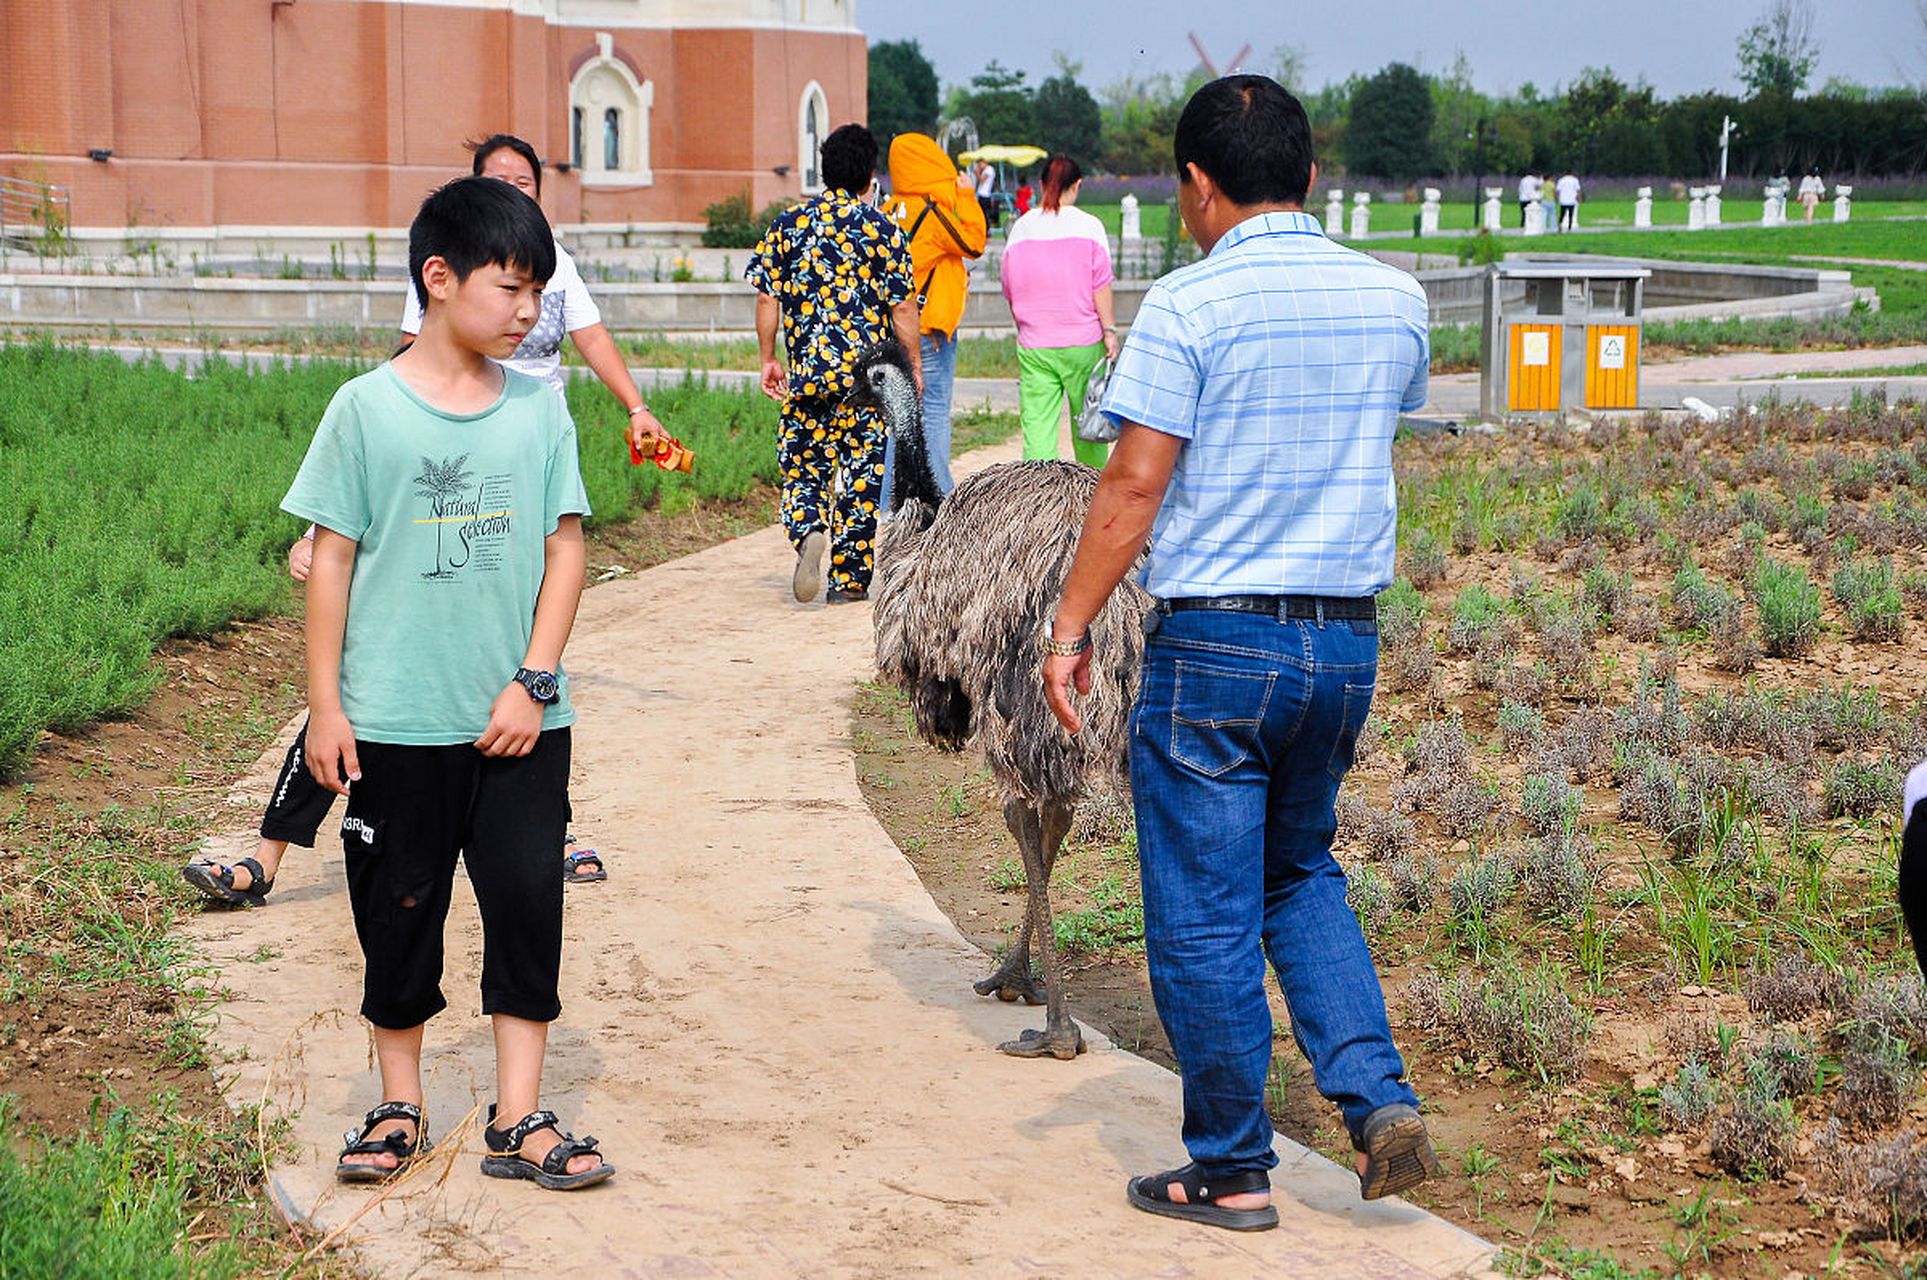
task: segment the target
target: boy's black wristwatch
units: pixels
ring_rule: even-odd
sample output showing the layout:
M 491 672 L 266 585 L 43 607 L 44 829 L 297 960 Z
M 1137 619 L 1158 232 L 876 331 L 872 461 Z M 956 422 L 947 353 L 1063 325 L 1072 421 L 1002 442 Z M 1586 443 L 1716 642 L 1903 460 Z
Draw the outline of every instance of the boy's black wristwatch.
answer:
M 522 685 L 533 700 L 544 705 L 553 703 L 559 698 L 559 682 L 553 672 L 520 668 L 513 677 L 515 682 Z

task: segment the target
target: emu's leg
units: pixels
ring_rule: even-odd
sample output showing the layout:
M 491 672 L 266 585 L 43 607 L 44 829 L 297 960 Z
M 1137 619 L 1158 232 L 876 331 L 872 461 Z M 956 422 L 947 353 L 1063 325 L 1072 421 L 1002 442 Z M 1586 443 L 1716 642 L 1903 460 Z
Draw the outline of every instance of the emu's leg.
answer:
M 1055 945 L 1049 894 L 1050 873 L 1062 842 L 1069 829 L 1074 806 L 1063 802 L 1046 802 L 1040 815 L 1025 807 L 1031 818 L 1029 828 L 1036 839 L 1023 843 L 1029 889 L 1028 917 L 1038 940 L 1043 962 L 1047 1013 L 1045 1030 L 1025 1030 L 1017 1040 L 999 1045 L 1002 1052 L 1021 1057 L 1051 1056 L 1070 1061 L 1085 1050 L 1079 1029 L 1069 1015 Z
M 1034 931 L 1035 916 L 1028 896 L 1029 884 L 1034 878 L 1030 849 L 1041 839 L 1038 815 L 1032 807 L 1014 799 L 1006 802 L 1004 809 L 1007 825 L 1022 852 L 1027 880 L 1027 904 L 1019 935 L 995 971 L 972 986 L 979 995 L 995 995 L 1006 1003 L 1022 999 L 1027 1005 L 1044 1004 L 1045 996 L 1031 963 L 1031 943 Z

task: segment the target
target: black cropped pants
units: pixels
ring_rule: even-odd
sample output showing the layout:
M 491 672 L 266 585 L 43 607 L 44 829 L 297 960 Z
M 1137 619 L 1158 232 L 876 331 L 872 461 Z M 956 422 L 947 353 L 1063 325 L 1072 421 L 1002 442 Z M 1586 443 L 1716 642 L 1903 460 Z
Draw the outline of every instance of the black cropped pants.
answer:
M 353 785 L 342 830 L 350 902 L 365 962 L 363 1016 L 380 1028 L 399 1030 L 421 1025 L 447 1005 L 440 986 L 444 963 L 444 930 L 458 855 L 464 860 L 480 911 L 483 935 L 482 1010 L 540 1022 L 557 1018 L 563 891 L 557 860 L 567 826 L 571 731 L 561 728 L 543 732 L 526 757 L 485 757 L 471 745 L 417 746 L 357 741 L 362 778 Z

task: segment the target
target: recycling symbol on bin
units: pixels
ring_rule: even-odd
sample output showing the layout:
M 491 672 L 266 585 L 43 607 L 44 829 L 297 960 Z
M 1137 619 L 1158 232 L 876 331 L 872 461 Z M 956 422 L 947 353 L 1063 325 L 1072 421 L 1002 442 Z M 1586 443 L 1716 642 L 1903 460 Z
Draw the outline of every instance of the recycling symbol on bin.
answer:
M 1598 354 L 1598 367 L 1602 369 L 1621 369 L 1625 368 L 1626 352 L 1626 339 L 1619 335 L 1607 335 L 1600 339 Z

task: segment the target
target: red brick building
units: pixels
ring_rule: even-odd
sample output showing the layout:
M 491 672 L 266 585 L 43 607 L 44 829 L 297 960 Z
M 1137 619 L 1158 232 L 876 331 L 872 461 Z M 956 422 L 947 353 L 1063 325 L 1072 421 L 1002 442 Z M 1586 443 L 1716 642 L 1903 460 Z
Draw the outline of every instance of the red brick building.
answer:
M 867 43 L 856 27 L 855 0 L 0 0 L 0 174 L 67 186 L 76 227 L 309 227 L 346 230 L 406 226 L 425 191 L 468 166 L 462 141 L 502 130 L 530 139 L 544 159 L 543 206 L 557 223 L 626 223 L 668 230 L 699 222 L 704 206 L 747 190 L 755 207 L 815 186 L 814 142 L 839 123 L 865 118 Z

